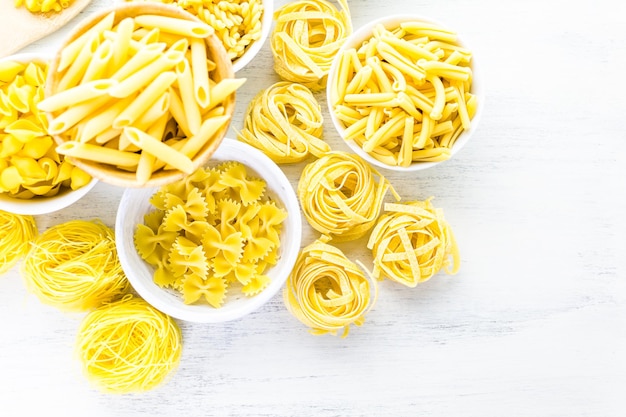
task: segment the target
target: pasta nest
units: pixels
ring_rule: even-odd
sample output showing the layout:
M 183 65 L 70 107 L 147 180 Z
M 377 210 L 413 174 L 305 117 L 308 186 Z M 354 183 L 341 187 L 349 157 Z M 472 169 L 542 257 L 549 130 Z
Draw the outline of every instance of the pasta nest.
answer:
M 30 244 L 36 237 L 38 233 L 37 227 L 33 216 L 27 215 L 20 215 L 7 212 L 0 210 L 0 274 L 5 273 L 15 265 L 19 259 L 27 253 L 30 248 Z
M 315 91 L 325 88 L 328 74 L 333 60 L 342 44 L 352 32 L 352 25 L 348 5 L 345 0 L 338 0 L 343 10 L 339 11 L 332 3 L 325 0 L 301 0 L 288 3 L 274 13 L 275 26 L 271 36 L 271 48 L 274 58 L 274 68 L 277 74 L 284 80 L 301 83 Z
M 374 268 L 373 275 L 377 278 L 387 278 L 409 287 L 414 287 L 419 283 L 429 279 L 443 268 L 448 274 L 454 274 L 458 272 L 460 265 L 460 257 L 458 248 L 451 228 L 445 219 L 442 210 L 434 207 L 429 199 L 425 201 L 415 201 L 402 204 L 385 203 L 385 213 L 381 216 L 371 234 L 368 243 L 368 247 L 372 252 L 374 260 Z
M 331 150 L 329 145 L 321 139 L 323 131 L 323 118 L 321 108 L 311 90 L 301 84 L 282 81 L 276 83 L 259 93 L 250 103 L 247 110 L 243 129 L 238 135 L 238 139 L 261 150 L 276 163 L 295 163 L 300 162 L 310 155 L 320 158 Z
M 296 260 L 294 268 L 287 281 L 283 294 L 284 302 L 290 312 L 305 325 L 309 326 L 312 333 L 317 335 L 328 333 L 335 335 L 343 329 L 342 337 L 347 337 L 351 323 L 360 327 L 364 322 L 366 313 L 373 307 L 376 301 L 377 289 L 375 281 L 370 282 L 358 266 L 349 260 L 341 250 L 327 243 L 328 237 L 323 236 L 303 249 Z
M 305 166 L 298 184 L 297 191 L 305 218 L 314 229 L 336 241 L 347 241 L 354 240 L 365 235 L 373 226 L 380 212 L 383 200 L 387 191 L 390 187 L 396 198 L 400 199 L 386 179 L 357 155 L 339 151 L 334 151 L 328 153 L 316 161 Z
M 51 227 L 37 237 L 21 266 L 21 274 L 29 290 L 43 302 L 64 311 L 87 311 L 119 298 L 126 294 L 129 288 L 129 283 L 123 271 L 117 254 L 113 230 L 98 220 L 91 221 L 81 220 L 73 220 Z
M 111 393 L 126 393 L 146 391 L 164 383 L 166 379 L 178 366 L 182 351 L 182 337 L 180 329 L 173 319 L 157 310 L 144 301 L 129 294 L 121 300 L 104 305 L 88 314 L 81 323 L 76 342 L 76 350 L 84 372 L 90 382 L 103 391 Z

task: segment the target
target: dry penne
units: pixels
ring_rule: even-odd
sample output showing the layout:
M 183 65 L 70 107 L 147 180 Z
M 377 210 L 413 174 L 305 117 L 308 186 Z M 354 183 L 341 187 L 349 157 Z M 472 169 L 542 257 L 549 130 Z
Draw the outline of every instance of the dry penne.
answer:
M 472 90 L 471 52 L 460 45 L 454 32 L 430 23 L 415 21 L 407 21 L 393 27 L 387 28 L 379 24 L 373 28 L 371 37 L 354 47 L 345 49 L 338 58 L 332 82 L 328 89 L 334 117 L 343 125 L 344 139 L 355 143 L 371 156 L 387 165 L 409 167 L 413 162 L 443 160 L 451 155 L 450 149 L 462 131 L 470 129 L 473 115 L 470 103 L 477 102 Z
M 40 104 L 40 109 L 49 114 L 49 130 L 60 142 L 56 152 L 85 162 L 85 166 L 107 165 L 111 168 L 133 174 L 137 186 L 147 185 L 158 170 L 175 170 L 188 175 L 195 165 L 192 159 L 213 149 L 209 145 L 217 133 L 223 134 L 233 112 L 234 93 L 246 80 L 233 78 L 232 69 L 220 68 L 215 62 L 224 62 L 225 52 L 214 47 L 219 42 L 212 37 L 213 30 L 210 26 L 179 14 L 159 15 L 161 8 L 146 6 L 133 13 L 115 12 L 105 15 L 82 34 L 61 49 L 58 69 L 48 95 Z M 17 70 L 0 67 L 0 78 Z

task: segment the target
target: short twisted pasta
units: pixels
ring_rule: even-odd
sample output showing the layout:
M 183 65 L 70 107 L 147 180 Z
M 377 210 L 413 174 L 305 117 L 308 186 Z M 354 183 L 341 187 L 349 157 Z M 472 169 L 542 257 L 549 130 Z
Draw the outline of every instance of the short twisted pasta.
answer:
M 298 184 L 297 191 L 305 217 L 313 228 L 337 241 L 349 241 L 364 236 L 373 226 L 380 212 L 382 203 L 387 190 L 391 188 L 397 200 L 400 199 L 386 179 L 357 155 L 339 151 L 334 151 L 328 153 L 316 161 L 305 166 Z
M 329 239 L 325 235 L 302 250 L 288 279 L 283 294 L 285 304 L 290 312 L 304 324 L 310 327 L 313 334 L 323 334 L 328 333 L 336 335 L 338 331 L 343 331 L 342 337 L 347 337 L 351 323 L 358 326 L 363 324 L 366 313 L 375 305 L 377 290 L 375 281 L 370 282 L 356 265 L 346 258 L 341 250 L 327 243 Z
M 27 215 L 20 215 L 7 212 L 0 210 L 0 274 L 5 273 L 15 265 L 19 259 L 27 253 L 30 247 L 30 243 L 34 240 L 38 233 L 36 224 L 33 216 Z
M 243 129 L 238 135 L 238 139 L 261 150 L 276 163 L 294 163 L 302 161 L 311 154 L 319 158 L 330 150 L 330 146 L 320 138 L 323 132 L 323 119 L 321 108 L 310 89 L 300 84 L 282 81 L 274 84 L 261 92 L 249 103 Z
M 168 316 L 155 309 L 141 299 L 128 295 L 122 299 L 103 306 L 89 313 L 81 324 L 77 338 L 76 349 L 84 372 L 89 381 L 104 392 L 123 394 L 127 393 L 148 391 L 163 383 L 179 363 L 182 350 L 182 336 L 178 325 Z
M 127 292 L 129 285 L 118 258 L 113 230 L 99 221 L 72 220 L 49 228 L 34 241 L 33 246 L 21 266 L 21 274 L 29 290 L 37 296 L 43 303 L 51 305 L 63 311 L 87 311 L 119 298 Z
M 262 31 L 262 20 L 264 9 L 261 0 L 232 0 L 228 1 L 216 0 L 125 0 L 129 1 L 151 1 L 175 5 L 194 15 L 215 29 L 215 34 L 223 43 L 229 57 L 234 61 L 243 55 L 252 43 L 261 39 Z
M 41 13 L 56 12 L 60 12 L 64 9 L 70 6 L 73 0 L 14 0 L 14 6 L 17 8 L 24 6 L 32 13 Z
M 385 277 L 409 287 L 414 287 L 419 283 L 427 280 L 444 268 L 447 273 L 452 274 L 457 273 L 460 266 L 460 260 L 459 251 L 451 228 L 444 218 L 442 210 L 433 207 L 430 199 L 422 202 L 417 201 L 400 204 L 385 204 L 385 214 L 381 216 L 370 236 L 368 247 L 372 252 L 374 260 L 374 268 L 373 275 L 377 278 Z
M 316 91 L 325 87 L 327 75 L 330 69 L 333 59 L 345 40 L 352 32 L 352 25 L 348 6 L 346 0 L 339 0 L 342 10 L 338 11 L 334 5 L 325 0 L 300 0 L 288 3 L 274 13 L 275 26 L 271 36 L 271 48 L 274 58 L 274 68 L 277 74 L 285 80 L 300 83 Z

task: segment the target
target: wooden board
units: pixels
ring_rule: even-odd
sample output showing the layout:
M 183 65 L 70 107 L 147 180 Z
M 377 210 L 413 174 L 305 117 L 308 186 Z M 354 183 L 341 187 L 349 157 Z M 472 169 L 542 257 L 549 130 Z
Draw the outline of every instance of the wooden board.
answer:
M 24 7 L 16 8 L 12 6 L 13 0 L 5 1 L 0 12 L 0 57 L 5 57 L 38 40 L 54 32 L 62 27 L 83 10 L 92 0 L 74 0 L 70 6 L 59 13 L 34 14 L 30 12 Z

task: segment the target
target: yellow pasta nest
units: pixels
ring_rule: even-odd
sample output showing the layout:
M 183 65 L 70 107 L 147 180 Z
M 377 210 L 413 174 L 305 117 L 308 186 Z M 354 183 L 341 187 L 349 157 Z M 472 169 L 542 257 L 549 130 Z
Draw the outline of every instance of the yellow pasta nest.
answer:
M 31 242 L 37 237 L 38 230 L 33 216 L 14 214 L 0 210 L 0 274 L 5 273 L 15 265 L 19 259 L 29 251 Z
M 261 150 L 276 163 L 293 163 L 302 161 L 311 154 L 319 158 L 330 150 L 330 146 L 320 138 L 323 132 L 323 118 L 321 108 L 310 89 L 298 83 L 284 82 L 278 82 L 258 94 L 250 103 L 247 110 L 243 129 L 238 135 L 238 139 Z
M 393 29 L 387 29 L 381 25 L 375 27 L 372 37 L 355 48 L 348 48 L 339 56 L 337 71 L 329 88 L 330 99 L 334 114 L 345 126 L 344 139 L 354 141 L 368 154 L 387 165 L 407 167 L 414 162 L 433 162 L 448 159 L 454 144 L 461 132 L 470 128 L 470 122 L 477 108 L 477 97 L 470 92 L 472 84 L 471 52 L 460 45 L 454 32 L 429 23 L 417 22 L 405 22 Z
M 141 299 L 128 295 L 122 299 L 102 306 L 88 314 L 84 319 L 79 328 L 76 345 L 76 350 L 85 375 L 92 384 L 104 392 L 119 394 L 148 391 L 165 382 L 179 364 L 182 351 L 182 337 L 180 329 L 173 319 L 152 307 Z
M 70 188 L 75 190 L 85 185 L 91 180 L 90 176 L 57 154 L 54 142 L 48 131 L 48 122 L 44 113 L 36 107 L 44 96 L 44 86 L 47 76 L 48 64 L 43 62 L 30 62 L 2 61 L 0 65 L 0 193 L 6 193 L 15 198 L 27 199 L 37 196 L 53 196 L 63 189 Z
M 73 220 L 53 226 L 42 233 L 34 242 L 30 251 L 25 258 L 21 266 L 21 274 L 29 291 L 33 293 L 43 302 L 64 311 L 87 311 L 119 298 L 127 293 L 129 285 L 118 258 L 113 230 L 100 221 Z
M 262 30 L 262 20 L 264 9 L 262 0 L 231 0 L 227 1 L 219 0 L 125 0 L 129 1 L 150 1 L 175 5 L 197 17 L 215 29 L 215 33 L 222 42 L 230 59 L 235 60 L 244 54 L 249 46 L 261 38 Z
M 345 0 L 339 0 L 342 10 L 340 11 L 331 3 L 325 0 L 300 0 L 289 2 L 274 13 L 275 26 L 271 36 L 271 48 L 274 59 L 274 68 L 277 74 L 284 80 L 300 83 L 316 91 L 322 89 L 326 86 L 327 76 L 334 58 L 342 44 L 352 32 L 352 25 L 348 5 Z
M 38 13 L 59 12 L 66 8 L 70 6 L 73 0 L 14 0 L 14 6 L 17 8 L 24 6 L 28 10 L 33 13 Z
M 265 195 L 266 182 L 249 175 L 245 166 L 238 162 L 226 162 L 216 167 L 200 169 L 190 176 L 161 188 L 151 199 L 154 210 L 145 215 L 145 224 L 138 224 L 135 234 L 135 245 L 140 256 L 147 262 L 155 267 L 154 282 L 164 288 L 171 288 L 181 293 L 185 304 L 191 304 L 203 299 L 217 309 L 225 303 L 227 291 L 238 288 L 245 296 L 253 296 L 268 286 L 271 279 L 263 273 L 278 261 L 280 242 L 280 229 L 288 213 Z
M 290 312 L 304 324 L 310 327 L 313 334 L 322 334 L 329 333 L 334 335 L 343 330 L 343 337 L 347 337 L 351 323 L 358 326 L 363 324 L 366 313 L 375 305 L 377 290 L 376 283 L 367 279 L 361 270 L 345 256 L 341 250 L 327 243 L 328 237 L 324 236 L 306 247 L 300 252 L 293 270 L 288 279 L 283 294 L 285 304 Z
M 391 189 L 397 199 L 400 199 L 386 179 L 357 155 L 338 151 L 328 153 L 319 159 L 305 166 L 298 184 L 297 193 L 306 219 L 313 228 L 336 241 L 347 241 L 354 240 L 363 236 L 372 228 L 379 215 L 384 197 L 388 189 Z
M 454 274 L 458 272 L 460 265 L 460 258 L 458 248 L 451 228 L 444 218 L 443 210 L 433 207 L 430 199 L 425 201 L 417 201 L 401 204 L 389 203 L 385 204 L 385 212 L 378 221 L 369 238 L 368 247 L 372 252 L 374 260 L 374 276 L 381 279 L 385 277 L 409 287 L 414 287 L 419 283 L 429 279 L 443 268 L 448 274 Z
M 192 173 L 218 146 L 226 130 L 234 108 L 234 93 L 246 80 L 233 78 L 232 66 L 224 64 L 225 54 L 214 35 L 214 29 L 174 7 L 157 4 L 124 4 L 85 27 L 83 32 L 69 41 L 60 50 L 49 85 L 49 95 L 37 106 L 50 116 L 49 131 L 61 143 L 56 151 L 73 159 L 103 181 L 124 185 L 145 186 L 152 178 L 160 185 Z

